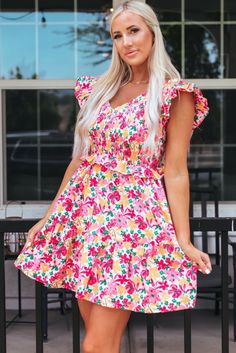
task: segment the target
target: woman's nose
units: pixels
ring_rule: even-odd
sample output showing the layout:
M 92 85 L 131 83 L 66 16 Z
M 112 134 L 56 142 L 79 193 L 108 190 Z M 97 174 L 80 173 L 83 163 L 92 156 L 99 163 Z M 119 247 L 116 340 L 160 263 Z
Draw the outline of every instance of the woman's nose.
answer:
M 128 36 L 124 35 L 123 38 L 123 45 L 128 46 L 130 46 L 132 44 L 132 40 L 130 36 Z

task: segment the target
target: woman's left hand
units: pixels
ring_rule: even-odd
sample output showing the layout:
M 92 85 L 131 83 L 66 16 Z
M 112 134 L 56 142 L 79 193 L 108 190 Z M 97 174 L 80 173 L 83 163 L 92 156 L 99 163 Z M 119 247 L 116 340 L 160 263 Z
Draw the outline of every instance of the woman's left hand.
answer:
M 187 244 L 179 244 L 184 253 L 189 257 L 191 261 L 195 263 L 198 267 L 198 270 L 203 273 L 205 274 L 209 274 L 212 270 L 212 267 L 209 255 L 208 254 L 203 252 L 198 249 L 191 243 Z

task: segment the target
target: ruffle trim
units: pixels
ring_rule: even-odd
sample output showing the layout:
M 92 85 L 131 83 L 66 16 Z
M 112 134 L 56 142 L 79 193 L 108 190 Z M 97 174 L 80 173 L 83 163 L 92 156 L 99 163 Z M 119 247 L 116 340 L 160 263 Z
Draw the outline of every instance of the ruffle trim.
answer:
M 94 76 L 87 75 L 83 75 L 79 77 L 78 78 L 76 81 L 74 95 L 78 101 L 80 107 L 82 107 L 88 97 L 92 91 L 93 84 L 95 83 L 98 77 Z
M 163 103 L 162 107 L 163 119 L 163 124 L 165 127 L 170 117 L 170 111 L 172 100 L 176 98 L 180 92 L 186 92 L 193 93 L 194 95 L 195 113 L 193 125 L 193 130 L 201 124 L 207 115 L 209 111 L 208 102 L 206 98 L 203 95 L 200 89 L 193 83 L 188 82 L 182 79 L 180 80 L 175 79 L 173 80 L 168 80 L 163 89 Z

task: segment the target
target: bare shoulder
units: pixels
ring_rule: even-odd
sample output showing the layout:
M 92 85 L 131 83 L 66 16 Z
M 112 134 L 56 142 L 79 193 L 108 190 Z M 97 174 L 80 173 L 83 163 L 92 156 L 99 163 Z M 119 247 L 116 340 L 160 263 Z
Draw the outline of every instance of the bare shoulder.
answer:
M 179 91 L 177 96 L 173 99 L 170 109 L 170 115 L 177 115 L 181 116 L 178 118 L 185 118 L 183 117 L 189 114 L 194 114 L 194 97 L 192 92 L 183 91 Z

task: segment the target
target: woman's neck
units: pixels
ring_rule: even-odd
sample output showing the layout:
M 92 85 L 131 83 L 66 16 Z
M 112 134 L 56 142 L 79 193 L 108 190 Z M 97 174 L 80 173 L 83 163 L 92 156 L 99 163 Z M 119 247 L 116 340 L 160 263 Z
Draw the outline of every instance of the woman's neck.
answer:
M 146 65 L 144 66 L 146 67 L 132 67 L 132 76 L 131 81 L 135 82 L 139 82 L 148 81 L 149 79 L 149 74 Z

